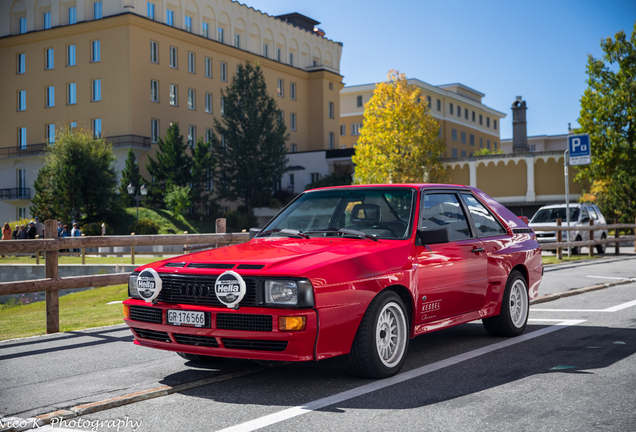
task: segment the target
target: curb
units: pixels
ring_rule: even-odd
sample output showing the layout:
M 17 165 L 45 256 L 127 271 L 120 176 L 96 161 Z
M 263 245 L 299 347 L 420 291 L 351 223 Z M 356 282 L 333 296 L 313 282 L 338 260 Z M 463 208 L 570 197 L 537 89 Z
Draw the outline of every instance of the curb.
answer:
M 571 290 L 560 293 L 556 293 L 547 295 L 540 297 L 534 299 L 529 302 L 530 306 L 537 304 L 543 303 L 556 300 L 562 298 L 586 293 L 611 287 L 620 285 L 624 285 L 636 282 L 636 278 L 627 278 L 627 279 L 618 281 L 595 285 L 588 287 L 576 289 Z

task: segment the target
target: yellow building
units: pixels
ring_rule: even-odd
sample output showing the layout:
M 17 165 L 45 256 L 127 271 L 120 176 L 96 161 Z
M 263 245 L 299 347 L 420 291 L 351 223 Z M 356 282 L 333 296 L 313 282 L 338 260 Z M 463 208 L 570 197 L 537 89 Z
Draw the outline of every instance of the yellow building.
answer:
M 194 140 L 212 133 L 213 118 L 221 119 L 223 108 L 221 92 L 231 81 L 240 62 L 260 63 L 269 90 L 283 114 L 290 136 L 287 144 L 290 152 L 338 148 L 339 92 L 342 86 L 340 71 L 342 44 L 328 39 L 316 26 L 318 22 L 297 13 L 275 17 L 231 0 L 111 0 L 105 1 L 83 0 L 3 0 L 0 4 L 0 114 L 0 220 L 8 220 L 21 216 L 30 217 L 28 209 L 45 142 L 52 141 L 56 129 L 70 125 L 83 126 L 112 142 L 117 158 L 117 172 L 123 169 L 127 149 L 133 147 L 144 175 L 148 157 L 156 151 L 155 139 L 164 135 L 171 123 L 177 123 L 186 139 Z
M 446 158 L 468 157 L 481 148 L 499 149 L 499 129 L 500 121 L 507 115 L 482 104 L 481 99 L 486 95 L 459 83 L 438 86 L 434 86 L 417 79 L 408 79 L 408 83 L 420 88 L 429 105 L 431 113 L 441 126 L 440 135 L 446 145 Z M 364 106 L 371 98 L 375 89 L 375 84 L 346 86 L 340 92 L 340 124 L 339 128 L 340 142 L 340 148 L 352 148 L 358 139 L 363 123 Z

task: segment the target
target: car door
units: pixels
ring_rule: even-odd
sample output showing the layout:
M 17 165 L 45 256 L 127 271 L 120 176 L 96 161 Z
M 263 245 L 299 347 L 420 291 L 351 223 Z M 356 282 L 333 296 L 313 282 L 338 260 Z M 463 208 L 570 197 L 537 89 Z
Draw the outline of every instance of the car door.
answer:
M 481 287 L 486 283 L 487 265 L 483 244 L 475 235 L 468 221 L 466 210 L 456 192 L 452 191 L 424 191 L 421 201 L 418 229 L 422 231 L 444 229 L 448 231 L 448 242 L 444 243 L 416 245 L 418 266 L 417 270 L 418 286 L 417 307 L 418 315 L 416 319 L 418 323 L 433 321 L 460 314 L 469 310 L 475 310 L 480 308 L 484 300 Z

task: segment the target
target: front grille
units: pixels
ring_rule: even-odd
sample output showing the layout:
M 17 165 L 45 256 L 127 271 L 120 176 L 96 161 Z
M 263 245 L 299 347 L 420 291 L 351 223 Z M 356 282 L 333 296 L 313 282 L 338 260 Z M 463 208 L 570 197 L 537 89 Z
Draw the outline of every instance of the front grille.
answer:
M 265 332 L 272 332 L 272 316 L 268 315 L 260 315 L 244 314 L 216 313 L 216 326 L 218 329 L 231 330 L 258 331 Z
M 213 269 L 231 269 L 236 265 L 234 264 L 224 264 L 204 263 L 192 263 L 188 265 L 188 268 L 194 268 Z
M 173 335 L 177 343 L 181 344 L 198 346 L 211 347 L 218 348 L 219 346 L 217 341 L 215 337 L 200 336 L 174 333 Z
M 136 333 L 139 338 L 148 339 L 164 342 L 171 342 L 170 337 L 169 339 L 168 333 L 158 331 L 143 329 L 135 328 L 131 329 Z
M 253 340 L 243 339 L 235 339 L 223 338 L 222 341 L 225 348 L 230 349 L 255 350 L 264 351 L 283 351 L 287 348 L 288 342 L 286 341 Z
M 254 270 L 259 270 L 265 267 L 264 266 L 264 265 L 245 264 L 244 264 L 240 264 L 237 268 L 237 269 Z
M 130 306 L 130 319 L 137 321 L 162 324 L 162 310 L 157 308 L 138 306 Z
M 186 275 L 160 274 L 163 285 L 162 289 L 156 301 L 170 303 L 200 305 L 219 307 L 227 307 L 220 302 L 216 296 L 214 288 L 217 276 L 198 276 Z M 243 299 L 239 304 L 240 307 L 256 306 L 256 279 L 246 278 L 246 293 Z

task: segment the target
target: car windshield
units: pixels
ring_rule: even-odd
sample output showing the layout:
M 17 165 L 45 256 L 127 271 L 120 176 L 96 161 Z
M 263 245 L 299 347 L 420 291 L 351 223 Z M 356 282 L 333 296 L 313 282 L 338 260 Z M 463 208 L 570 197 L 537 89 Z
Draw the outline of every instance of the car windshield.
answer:
M 259 233 L 258 237 L 275 236 L 364 236 L 371 236 L 382 239 L 404 239 L 409 237 L 415 198 L 415 189 L 395 187 L 385 188 L 368 188 L 335 189 L 310 191 L 301 195 Z
M 544 208 L 539 210 L 532 218 L 531 223 L 540 223 L 555 222 L 559 218 L 566 222 L 566 207 L 559 207 L 557 208 Z M 578 221 L 579 215 L 579 208 L 570 208 L 570 221 Z

